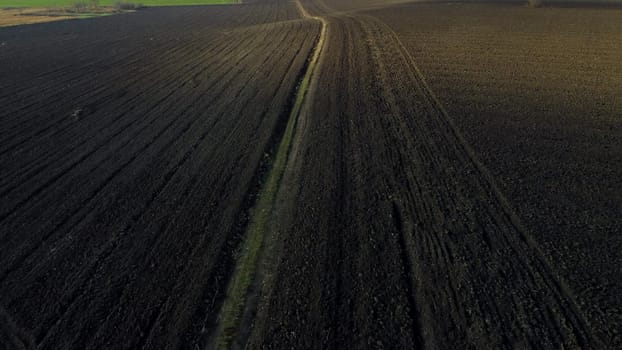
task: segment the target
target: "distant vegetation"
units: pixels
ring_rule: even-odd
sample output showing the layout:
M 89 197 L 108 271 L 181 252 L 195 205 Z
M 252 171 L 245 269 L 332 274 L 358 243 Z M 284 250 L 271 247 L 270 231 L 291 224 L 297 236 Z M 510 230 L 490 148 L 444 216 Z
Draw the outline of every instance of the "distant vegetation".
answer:
M 121 1 L 117 1 L 114 5 L 115 9 L 121 11 L 138 9 L 144 6 L 142 3 L 136 3 Z
M 135 6 L 140 4 L 146 6 L 165 6 L 188 5 L 230 4 L 238 2 L 234 0 L 140 0 L 135 3 L 130 1 L 108 0 L 31 0 L 0 0 L 0 8 L 15 7 L 73 7 L 78 6 L 87 9 L 93 7 L 93 3 L 95 3 L 99 6 L 112 6 L 116 7 L 120 5 L 124 6 L 130 4 Z
M 99 10 L 106 9 L 100 6 L 100 0 L 74 0 L 70 6 L 64 7 L 65 11 L 77 13 L 97 12 Z M 141 3 L 137 3 L 125 1 L 116 1 L 112 6 L 115 11 L 126 11 L 135 10 L 145 6 Z M 111 6 L 107 6 L 108 10 Z
M 228 4 L 241 2 L 239 0 L 0 0 L 0 27 L 55 21 L 69 19 L 79 19 L 110 15 L 135 10 L 147 6 L 173 6 L 196 5 Z

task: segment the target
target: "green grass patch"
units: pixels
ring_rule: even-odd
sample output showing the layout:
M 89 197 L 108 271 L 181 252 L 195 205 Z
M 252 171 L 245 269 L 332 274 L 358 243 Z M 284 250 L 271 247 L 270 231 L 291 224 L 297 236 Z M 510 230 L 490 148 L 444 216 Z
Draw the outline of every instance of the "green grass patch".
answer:
M 71 7 L 76 1 L 74 0 L 0 0 L 0 8 L 15 7 L 43 7 L 47 8 L 62 7 Z M 174 6 L 197 5 L 208 5 L 229 4 L 241 2 L 234 0 L 137 0 L 135 1 L 129 0 L 126 2 L 132 2 L 139 3 L 145 6 Z M 101 0 L 99 4 L 101 6 L 114 6 L 117 0 Z
M 297 118 L 300 111 L 304 94 L 298 93 L 294 107 L 289 119 L 282 139 L 280 143 L 267 179 L 259 194 L 258 201 L 252 210 L 250 223 L 247 230 L 241 253 L 238 259 L 237 266 L 227 291 L 227 298 L 221 310 L 221 320 L 216 341 L 216 349 L 229 349 L 239 330 L 240 323 L 249 289 L 256 273 L 260 251 L 268 228 L 274 202 L 276 198 L 280 181 L 284 172 L 292 141 Z M 306 75 L 300 90 L 305 91 L 311 74 Z

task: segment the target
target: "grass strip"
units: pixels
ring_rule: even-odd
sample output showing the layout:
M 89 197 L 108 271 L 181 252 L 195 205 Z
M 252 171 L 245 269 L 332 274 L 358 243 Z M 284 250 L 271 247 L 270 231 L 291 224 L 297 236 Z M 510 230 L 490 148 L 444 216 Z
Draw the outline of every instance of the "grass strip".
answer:
M 265 184 L 260 191 L 257 202 L 251 213 L 251 217 L 237 266 L 227 291 L 227 296 L 221 309 L 219 327 L 216 334 L 215 344 L 217 349 L 228 349 L 239 332 L 240 324 L 249 290 L 254 278 L 258 264 L 258 259 L 268 227 L 279 185 L 285 169 L 291 146 L 296 125 L 324 42 L 326 25 L 323 19 L 311 17 L 304 10 L 302 13 L 304 17 L 320 20 L 322 27 L 312 55 L 303 78 L 298 88 L 294 105 L 290 114 L 284 134 L 277 151 L 275 159 Z
M 13 8 L 36 7 L 51 8 L 70 7 L 76 3 L 76 0 L 0 0 L 0 8 Z M 241 2 L 237 0 L 123 0 L 120 2 L 130 2 L 139 3 L 145 6 L 176 6 L 199 5 L 209 5 L 232 4 Z M 113 6 L 120 0 L 103 0 L 99 1 L 99 6 Z

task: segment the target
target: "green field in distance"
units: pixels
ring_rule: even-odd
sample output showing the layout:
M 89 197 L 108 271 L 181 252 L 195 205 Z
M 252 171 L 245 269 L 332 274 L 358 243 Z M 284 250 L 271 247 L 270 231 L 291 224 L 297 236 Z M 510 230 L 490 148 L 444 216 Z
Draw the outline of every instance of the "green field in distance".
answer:
M 189 5 L 203 5 L 226 4 L 237 3 L 241 1 L 229 0 L 120 0 L 122 2 L 129 2 L 139 4 L 146 6 L 166 6 Z M 0 8 L 13 7 L 63 7 L 70 6 L 77 1 L 75 0 L 0 0 Z M 120 1 L 118 0 L 100 0 L 100 6 L 111 6 Z

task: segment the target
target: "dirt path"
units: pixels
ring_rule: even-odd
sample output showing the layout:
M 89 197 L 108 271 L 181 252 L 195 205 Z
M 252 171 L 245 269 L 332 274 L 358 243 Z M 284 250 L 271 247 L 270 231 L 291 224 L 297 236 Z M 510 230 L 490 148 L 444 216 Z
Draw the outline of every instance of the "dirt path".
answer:
M 258 297 L 261 293 L 261 281 L 264 277 L 262 267 L 271 243 L 275 238 L 271 234 L 274 230 L 272 221 L 277 212 L 275 201 L 291 149 L 297 148 L 297 141 L 294 136 L 302 114 L 308 113 L 309 105 L 308 96 L 312 93 L 311 86 L 315 85 L 316 76 L 320 56 L 325 44 L 326 34 L 326 23 L 324 19 L 309 15 L 297 0 L 296 5 L 303 18 L 317 21 L 320 25 L 319 34 L 305 66 L 301 72 L 295 95 L 293 104 L 285 130 L 279 143 L 278 148 L 271 156 L 270 168 L 263 183 L 251 212 L 248 226 L 244 235 L 244 241 L 239 257 L 237 258 L 235 271 L 230 279 L 226 298 L 219 313 L 217 329 L 207 341 L 210 348 L 227 349 L 232 347 L 237 348 L 242 348 L 246 342 L 257 307 L 256 303 Z

